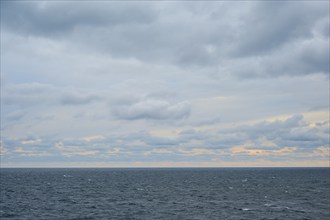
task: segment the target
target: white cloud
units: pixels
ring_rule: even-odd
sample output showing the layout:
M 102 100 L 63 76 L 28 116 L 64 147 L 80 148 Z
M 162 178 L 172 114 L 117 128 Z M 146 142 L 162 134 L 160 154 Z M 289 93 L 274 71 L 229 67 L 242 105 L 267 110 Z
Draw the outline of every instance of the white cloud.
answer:
M 114 106 L 113 110 L 113 114 L 117 117 L 121 119 L 132 120 L 142 119 L 165 120 L 165 119 L 170 120 L 176 120 L 185 118 L 189 116 L 190 112 L 190 105 L 187 101 L 176 103 L 169 103 L 168 101 L 156 99 L 146 98 L 147 99 L 138 100 L 133 102 L 127 103 L 121 103 Z

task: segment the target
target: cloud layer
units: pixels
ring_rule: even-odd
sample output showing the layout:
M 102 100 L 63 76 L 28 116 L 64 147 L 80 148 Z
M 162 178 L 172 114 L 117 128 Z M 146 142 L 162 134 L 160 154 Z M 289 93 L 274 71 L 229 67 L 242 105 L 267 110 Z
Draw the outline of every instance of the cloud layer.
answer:
M 227 1 L 203 2 L 79 2 L 49 1 L 1 1 L 1 122 L 1 160 L 4 166 L 45 166 L 54 164 L 102 166 L 277 166 L 324 166 L 328 164 L 329 100 L 329 1 L 259 1 L 231 2 Z

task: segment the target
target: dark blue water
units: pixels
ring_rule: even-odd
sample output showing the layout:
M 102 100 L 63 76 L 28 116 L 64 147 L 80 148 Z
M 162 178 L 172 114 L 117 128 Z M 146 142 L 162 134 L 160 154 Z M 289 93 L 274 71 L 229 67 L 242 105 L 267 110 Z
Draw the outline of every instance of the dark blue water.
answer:
M 134 219 L 254 219 L 309 219 L 326 220 L 330 219 L 329 197 L 330 183 L 329 168 L 283 168 L 279 169 L 267 168 L 254 168 L 238 169 L 224 168 L 202 169 L 174 169 L 1 169 L 1 194 L 0 219 Z

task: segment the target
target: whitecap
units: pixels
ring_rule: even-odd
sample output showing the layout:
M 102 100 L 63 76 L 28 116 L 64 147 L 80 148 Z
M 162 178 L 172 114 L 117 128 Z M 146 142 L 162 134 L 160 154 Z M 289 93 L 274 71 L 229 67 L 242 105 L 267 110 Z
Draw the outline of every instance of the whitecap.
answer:
M 67 178 L 72 177 L 71 175 L 64 174 L 63 177 Z

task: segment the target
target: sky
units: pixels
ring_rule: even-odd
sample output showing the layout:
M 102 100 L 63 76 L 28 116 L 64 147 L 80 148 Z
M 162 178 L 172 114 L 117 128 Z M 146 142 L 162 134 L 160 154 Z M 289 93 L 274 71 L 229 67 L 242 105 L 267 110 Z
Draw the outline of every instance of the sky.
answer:
M 303 166 L 329 166 L 329 1 L 92 1 L 1 1 L 1 167 L 270 167 Z

